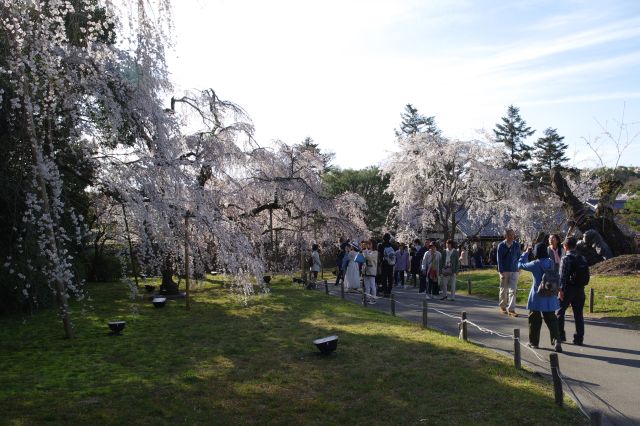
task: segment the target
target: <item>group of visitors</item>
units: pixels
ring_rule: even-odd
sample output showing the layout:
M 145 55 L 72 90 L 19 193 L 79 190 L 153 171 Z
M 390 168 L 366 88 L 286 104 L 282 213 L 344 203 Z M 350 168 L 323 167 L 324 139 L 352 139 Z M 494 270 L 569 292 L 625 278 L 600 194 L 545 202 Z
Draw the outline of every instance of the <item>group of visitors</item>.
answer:
M 560 245 L 561 237 L 555 233 L 549 236 L 548 245 L 540 242 L 530 249 L 522 251 L 519 242 L 515 241 L 515 232 L 510 229 L 505 232 L 505 239 L 497 246 L 497 262 L 500 279 L 499 306 L 501 313 L 516 316 L 515 306 L 518 276 L 520 270 L 530 271 L 533 277 L 533 284 L 530 290 L 527 302 L 529 330 L 529 347 L 538 348 L 540 341 L 540 335 L 543 318 L 549 330 L 551 342 L 556 352 L 562 352 L 562 342 L 566 341 L 565 324 L 565 313 L 568 307 L 572 307 L 575 325 L 575 333 L 573 337 L 573 344 L 582 345 L 584 340 L 584 319 L 583 314 L 585 299 L 584 287 L 589 282 L 589 271 L 586 259 L 576 253 L 577 241 L 576 237 L 567 237 Z
M 378 292 L 388 298 L 394 288 L 404 288 L 409 285 L 419 286 L 419 293 L 426 293 L 428 297 L 433 298 L 442 294 L 441 300 L 455 300 L 456 278 L 459 268 L 459 254 L 455 247 L 455 241 L 447 241 L 445 251 L 440 253 L 436 242 L 429 242 L 429 246 L 423 246 L 420 239 L 415 239 L 408 249 L 404 242 L 395 243 L 387 232 L 380 243 L 376 244 L 374 240 L 361 241 L 359 245 L 341 238 L 339 242 L 339 249 L 336 259 L 338 270 L 335 285 L 343 284 L 346 291 L 356 291 L 362 287 L 369 298 L 369 303 L 375 303 Z M 362 276 L 362 285 L 359 283 Z
M 583 312 L 585 300 L 584 286 L 589 282 L 588 264 L 585 259 L 576 253 L 577 240 L 573 237 L 566 237 L 562 243 L 559 235 L 551 234 L 547 244 L 540 243 L 523 251 L 513 230 L 507 229 L 502 242 L 493 245 L 489 257 L 495 261 L 499 275 L 499 309 L 501 313 L 516 317 L 516 296 L 519 270 L 532 272 L 533 282 L 527 301 L 530 347 L 537 348 L 540 342 L 540 334 L 543 319 L 548 327 L 552 345 L 557 352 L 562 352 L 561 342 L 566 341 L 564 322 L 566 309 L 572 307 L 575 323 L 574 345 L 582 345 L 584 338 L 584 323 Z M 346 291 L 358 291 L 361 287 L 368 298 L 368 303 L 374 304 L 379 291 L 385 297 L 389 297 L 394 287 L 402 288 L 411 284 L 427 297 L 455 301 L 456 291 L 456 276 L 467 255 L 462 249 L 459 253 L 453 240 L 447 240 L 445 249 L 441 252 L 436 241 L 430 241 L 424 246 L 420 239 L 415 239 L 408 249 L 405 243 L 394 243 L 390 234 L 385 233 L 381 242 L 377 244 L 372 240 L 361 241 L 359 245 L 341 237 L 336 261 L 338 269 L 335 285 L 343 284 Z M 314 243 L 310 261 L 312 278 L 314 282 L 320 267 L 318 248 Z M 482 252 L 476 249 L 472 253 L 477 256 L 476 264 L 483 265 Z

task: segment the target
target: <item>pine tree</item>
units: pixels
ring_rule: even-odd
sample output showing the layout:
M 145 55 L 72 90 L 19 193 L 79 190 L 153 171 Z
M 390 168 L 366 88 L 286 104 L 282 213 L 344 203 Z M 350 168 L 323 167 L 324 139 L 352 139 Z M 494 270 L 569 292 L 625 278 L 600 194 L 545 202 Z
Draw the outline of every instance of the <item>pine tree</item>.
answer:
M 544 137 L 540 137 L 534 144 L 535 150 L 533 154 L 533 174 L 540 183 L 546 185 L 550 184 L 549 172 L 553 169 L 558 170 L 565 170 L 568 159 L 565 154 L 568 145 L 563 143 L 564 137 L 559 135 L 556 129 L 548 127 L 544 132 Z
M 505 168 L 512 170 L 520 169 L 528 172 L 528 167 L 526 162 L 530 160 L 532 148 L 523 141 L 535 133 L 520 116 L 519 109 L 513 105 L 509 105 L 506 117 L 502 117 L 502 124 L 498 123 L 494 132 L 496 142 L 500 142 L 505 144 L 506 148 Z
M 402 122 L 401 121 L 400 131 L 395 130 L 396 137 L 402 135 L 409 136 L 421 133 L 432 134 L 430 135 L 438 136 L 442 133 L 435 123 L 435 117 L 433 116 L 428 117 L 418 113 L 418 110 L 411 104 L 407 104 L 405 107 L 405 111 L 401 114 Z

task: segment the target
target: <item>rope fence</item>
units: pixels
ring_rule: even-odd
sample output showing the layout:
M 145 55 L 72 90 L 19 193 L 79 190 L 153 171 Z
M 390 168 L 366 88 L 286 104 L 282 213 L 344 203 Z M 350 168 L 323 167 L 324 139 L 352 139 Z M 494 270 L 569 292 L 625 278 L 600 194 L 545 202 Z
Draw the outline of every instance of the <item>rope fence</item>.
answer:
M 504 339 L 511 339 L 514 343 L 514 364 L 517 369 L 521 369 L 521 349 L 523 348 L 532 353 L 535 358 L 543 364 L 535 364 L 553 378 L 554 388 L 554 396 L 556 404 L 563 406 L 563 383 L 570 392 L 573 400 L 575 400 L 582 414 L 589 419 L 592 425 L 601 425 L 603 417 L 601 411 L 594 411 L 589 413 L 569 382 L 560 372 L 558 354 L 552 352 L 549 357 L 549 367 L 546 366 L 546 361 L 540 353 L 533 348 L 521 342 L 519 329 L 514 329 L 513 335 L 507 334 L 484 327 L 468 319 L 467 313 L 463 311 L 459 317 L 429 305 L 428 300 L 424 298 L 422 306 L 397 300 L 394 294 L 389 298 L 367 294 L 360 291 L 361 289 L 354 291 L 345 291 L 343 285 L 340 292 L 330 290 L 326 280 L 318 285 L 324 286 L 326 295 L 339 296 L 344 299 L 346 295 L 359 295 L 362 300 L 362 304 L 365 308 L 372 301 L 383 300 L 388 300 L 390 305 L 390 312 L 394 317 L 396 313 L 396 306 L 402 306 L 410 310 L 422 312 L 422 322 L 423 328 L 427 328 L 428 310 L 452 319 L 459 320 L 459 338 L 468 342 L 468 333 L 467 326 L 473 327 L 482 333 L 492 335 Z

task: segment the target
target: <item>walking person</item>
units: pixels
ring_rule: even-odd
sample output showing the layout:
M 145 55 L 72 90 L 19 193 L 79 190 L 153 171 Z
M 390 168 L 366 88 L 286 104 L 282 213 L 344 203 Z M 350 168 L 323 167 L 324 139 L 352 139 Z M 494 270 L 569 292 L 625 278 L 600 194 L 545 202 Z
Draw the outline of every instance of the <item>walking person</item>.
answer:
M 421 269 L 427 280 L 427 297 L 433 299 L 433 296 L 439 294 L 438 280 L 440 271 L 442 253 L 437 251 L 436 245 L 432 242 L 422 261 Z
M 444 257 L 444 265 L 442 269 L 442 286 L 443 296 L 440 300 L 445 300 L 449 298 L 451 301 L 455 301 L 456 287 L 456 278 L 459 268 L 459 255 L 454 241 L 450 239 L 446 243 L 446 249 Z M 449 282 L 451 286 L 451 297 L 448 296 L 448 286 Z
M 346 241 L 344 237 L 340 237 L 339 242 L 339 249 L 336 258 L 337 271 L 335 285 L 339 285 L 341 280 L 344 284 L 344 277 L 345 271 L 343 268 L 343 263 L 344 257 L 346 252 L 345 247 L 348 243 Z
M 420 275 L 421 264 L 422 258 L 424 255 L 424 248 L 421 243 L 420 239 L 416 238 L 413 243 L 413 253 L 410 259 L 410 275 L 413 287 L 415 288 L 417 286 Z
M 511 229 L 505 230 L 505 239 L 498 246 L 497 259 L 499 276 L 500 278 L 499 303 L 500 311 L 504 314 L 508 314 L 517 317 L 515 309 L 516 303 L 517 283 L 519 274 L 518 269 L 518 262 L 521 255 L 521 246 L 515 239 L 515 232 Z
M 356 260 L 357 253 L 350 243 L 345 246 L 346 251 L 344 260 L 343 261 L 343 267 L 345 271 L 345 275 L 344 282 L 345 291 L 357 291 L 360 287 L 360 279 L 359 266 Z
M 558 321 L 560 339 L 566 342 L 565 323 L 565 315 L 566 309 L 571 305 L 575 324 L 575 333 L 573 337 L 573 344 L 578 345 L 583 345 L 584 339 L 584 321 L 583 312 L 585 301 L 585 296 L 584 287 L 588 284 L 590 277 L 588 263 L 584 257 L 576 253 L 576 249 L 577 241 L 575 237 L 568 237 L 564 240 L 563 245 L 566 254 L 561 261 L 559 273 L 560 288 L 558 296 L 560 303 L 560 307 L 556 313 Z
M 385 297 L 390 297 L 393 287 L 393 275 L 395 263 L 395 251 L 391 243 L 391 236 L 388 232 L 383 235 L 383 242 L 380 244 L 378 249 L 381 274 L 380 278 L 381 280 L 381 287 Z
M 319 252 L 319 248 L 317 244 L 312 244 L 311 261 L 310 271 L 311 275 L 311 285 L 315 287 L 317 280 L 318 272 L 320 272 L 322 267 Z
M 409 254 L 404 243 L 399 243 L 399 249 L 395 252 L 396 258 L 394 269 L 396 280 L 397 286 L 404 289 L 405 287 L 405 273 L 409 266 Z
M 378 262 L 378 254 L 377 250 L 374 250 L 374 243 L 372 239 L 363 245 L 363 254 L 366 261 L 364 269 L 364 285 L 365 293 L 369 295 L 368 304 L 376 304 L 376 299 L 377 291 L 375 279 L 376 279 Z
M 462 270 L 465 270 L 469 268 L 469 262 L 468 249 L 463 245 L 461 245 L 460 253 L 459 257 L 460 261 L 460 266 Z
M 543 285 L 543 276 L 548 275 L 544 278 L 547 280 L 554 279 L 556 285 L 559 285 L 559 279 L 554 267 L 554 262 L 549 257 L 547 247 L 542 243 L 538 243 L 533 250 L 535 259 L 529 262 L 528 255 L 526 252 L 521 255 L 518 265 L 520 269 L 531 272 L 534 281 L 529 294 L 527 304 L 527 308 L 529 311 L 528 321 L 529 327 L 529 341 L 528 346 L 532 348 L 538 348 L 540 339 L 540 335 L 543 317 L 549 331 L 551 342 L 556 352 L 562 352 L 558 323 L 556 312 L 559 309 L 560 305 L 556 294 L 545 294 L 540 291 L 540 285 Z
M 559 269 L 563 253 L 564 253 L 561 243 L 560 235 L 556 234 L 551 234 L 549 237 L 548 255 L 551 260 L 554 261 L 554 265 L 557 272 Z

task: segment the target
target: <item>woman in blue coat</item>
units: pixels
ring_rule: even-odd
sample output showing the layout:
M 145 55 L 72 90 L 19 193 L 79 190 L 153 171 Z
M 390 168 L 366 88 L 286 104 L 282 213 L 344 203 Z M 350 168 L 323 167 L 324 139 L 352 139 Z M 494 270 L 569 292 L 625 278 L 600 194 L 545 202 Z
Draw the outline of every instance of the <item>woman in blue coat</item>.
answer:
M 545 270 L 554 270 L 554 261 L 549 258 L 547 247 L 541 243 L 535 246 L 534 251 L 535 260 L 528 262 L 528 253 L 524 252 L 520 258 L 518 265 L 520 269 L 528 271 L 532 273 L 534 282 L 530 291 L 526 307 L 530 310 L 528 319 L 529 325 L 529 340 L 528 347 L 537 348 L 539 344 L 541 327 L 543 318 L 549 330 L 551 338 L 552 345 L 555 345 L 555 352 L 562 352 L 562 349 L 559 337 L 559 331 L 557 319 L 555 312 L 560 307 L 557 295 L 545 296 L 538 295 L 538 288 L 541 282 Z

